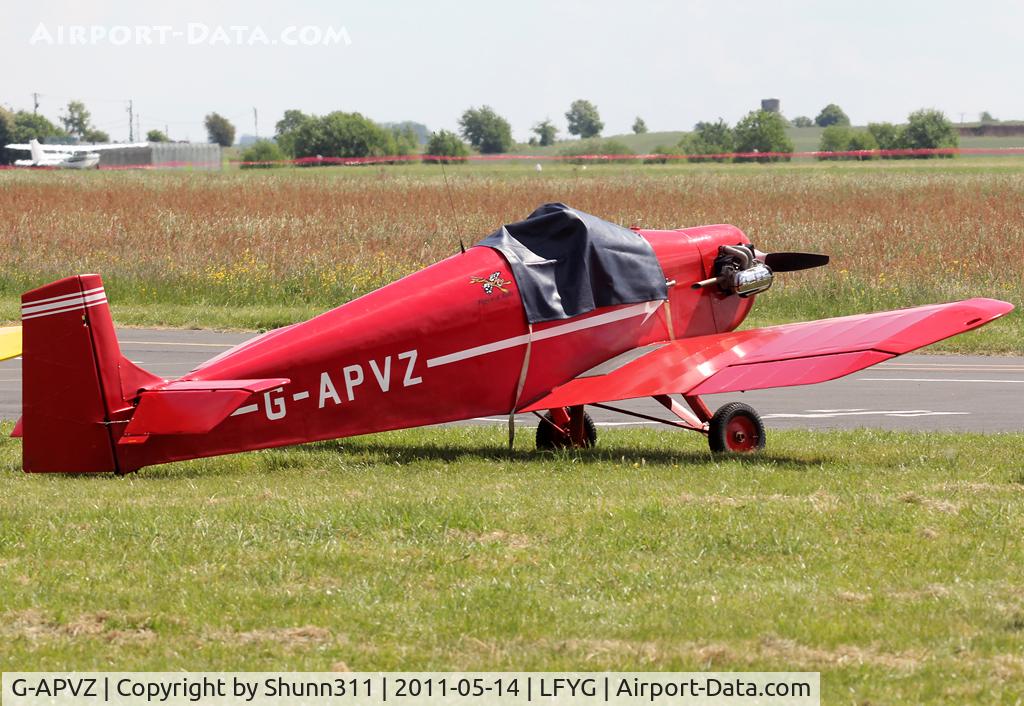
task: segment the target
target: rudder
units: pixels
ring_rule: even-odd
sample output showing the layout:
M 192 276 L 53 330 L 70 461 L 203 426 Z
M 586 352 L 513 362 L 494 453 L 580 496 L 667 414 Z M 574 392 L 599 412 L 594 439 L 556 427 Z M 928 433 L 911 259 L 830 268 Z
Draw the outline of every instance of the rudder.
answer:
M 28 472 L 119 472 L 115 444 L 131 412 L 133 399 L 139 388 L 160 382 L 160 378 L 140 369 L 122 356 L 116 338 L 101 277 L 91 274 L 65 278 L 22 295 L 23 353 L 22 387 L 23 391 L 23 469 Z

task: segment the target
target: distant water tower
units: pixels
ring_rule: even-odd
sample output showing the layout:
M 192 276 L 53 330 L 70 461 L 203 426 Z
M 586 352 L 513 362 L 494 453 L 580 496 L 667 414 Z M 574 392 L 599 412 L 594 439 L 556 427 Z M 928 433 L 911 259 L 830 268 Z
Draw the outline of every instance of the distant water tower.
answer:
M 761 110 L 769 112 L 776 113 L 780 113 L 780 99 L 775 98 L 761 99 Z

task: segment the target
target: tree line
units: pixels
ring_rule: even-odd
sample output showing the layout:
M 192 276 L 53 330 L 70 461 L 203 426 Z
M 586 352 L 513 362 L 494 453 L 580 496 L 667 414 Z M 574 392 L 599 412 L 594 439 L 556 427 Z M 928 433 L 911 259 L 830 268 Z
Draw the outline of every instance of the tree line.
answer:
M 827 104 L 814 119 L 801 115 L 789 121 L 777 111 L 753 110 L 732 126 L 723 120 L 698 122 L 676 145 L 655 147 L 656 156 L 647 161 L 665 161 L 674 156 L 685 156 L 691 161 L 779 161 L 795 150 L 786 130 L 790 126 L 823 128 L 818 150 L 825 153 L 955 147 L 959 140 L 953 124 L 940 111 L 923 109 L 910 114 L 907 124 L 871 123 L 864 129 L 854 129 L 847 114 L 836 104 Z M 255 164 L 319 158 L 410 157 L 420 152 L 420 137 L 409 124 L 381 125 L 359 113 L 338 111 L 319 116 L 296 110 L 287 110 L 276 124 L 273 139 L 256 141 L 242 152 L 242 161 Z M 474 150 L 485 155 L 511 152 L 515 146 L 510 122 L 488 105 L 467 108 L 458 119 L 458 132 L 439 130 L 429 134 L 425 147 L 425 161 L 464 161 Z M 38 139 L 45 141 L 109 142 L 109 135 L 92 125 L 90 113 L 81 101 L 70 101 L 57 126 L 42 115 L 22 110 L 15 112 L 0 109 L 0 144 Z M 596 105 L 586 99 L 573 100 L 565 115 L 569 135 L 581 138 L 567 143 L 560 154 L 569 159 L 589 154 L 629 155 L 633 152 L 620 141 L 599 141 L 604 125 Z M 226 147 L 234 144 L 236 129 L 227 118 L 215 112 L 204 116 L 209 141 Z M 558 143 L 558 129 L 549 117 L 532 126 L 529 145 L 548 146 Z M 150 142 L 170 141 L 164 132 L 150 129 L 145 138 Z M 635 134 L 647 133 L 646 122 L 638 115 L 631 128 Z M 870 158 L 866 154 L 841 158 Z M 823 154 L 820 159 L 839 158 Z M 982 119 L 993 120 L 986 112 Z

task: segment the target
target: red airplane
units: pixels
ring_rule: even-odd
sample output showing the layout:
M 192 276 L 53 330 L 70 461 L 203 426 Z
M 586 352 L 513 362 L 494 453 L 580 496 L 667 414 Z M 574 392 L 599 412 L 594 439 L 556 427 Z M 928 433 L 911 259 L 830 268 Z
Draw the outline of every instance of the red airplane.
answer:
M 100 276 L 89 274 L 66 278 L 23 294 L 23 414 L 12 435 L 23 437 L 23 467 L 26 472 L 131 472 L 147 465 L 495 415 L 510 415 L 523 412 L 544 413 L 536 435 L 540 449 L 594 445 L 597 433 L 583 406 L 609 407 L 607 401 L 653 396 L 674 418 L 668 424 L 706 434 L 712 451 L 749 452 L 765 446 L 765 431 L 757 412 L 743 403 L 728 403 L 712 414 L 701 395 L 822 382 L 844 376 L 947 337 L 979 327 L 1013 310 L 1009 303 L 982 298 L 894 311 L 737 331 L 759 293 L 769 289 L 776 273 L 825 265 L 828 256 L 799 253 L 760 253 L 738 228 L 725 224 L 670 230 L 627 229 L 559 204 L 546 204 L 523 221 L 503 227 L 476 246 L 310 320 L 264 333 L 211 359 L 180 379 L 165 380 L 129 362 L 119 349 Z

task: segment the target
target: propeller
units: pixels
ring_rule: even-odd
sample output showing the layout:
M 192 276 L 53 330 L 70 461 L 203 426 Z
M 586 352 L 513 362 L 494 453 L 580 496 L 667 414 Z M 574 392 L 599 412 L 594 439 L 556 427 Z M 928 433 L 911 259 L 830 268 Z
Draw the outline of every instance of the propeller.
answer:
M 724 293 L 735 294 L 743 298 L 765 291 L 771 287 L 774 273 L 798 271 L 823 266 L 829 264 L 829 256 L 824 254 L 793 252 L 783 252 L 765 253 L 756 249 L 749 245 L 721 245 L 715 260 L 714 276 L 690 285 L 692 289 L 700 289 L 716 284 Z
M 774 272 L 790 272 L 814 268 L 827 265 L 829 261 L 828 255 L 814 253 L 792 252 L 773 252 L 762 255 L 758 252 L 759 258 Z

